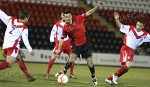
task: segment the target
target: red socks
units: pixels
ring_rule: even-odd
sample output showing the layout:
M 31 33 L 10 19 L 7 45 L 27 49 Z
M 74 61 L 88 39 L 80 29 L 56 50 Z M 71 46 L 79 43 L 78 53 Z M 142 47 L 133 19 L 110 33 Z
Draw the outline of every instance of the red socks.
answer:
M 52 59 L 51 58 L 48 64 L 47 73 L 45 74 L 49 74 L 50 70 L 52 67 L 54 63 L 54 60 Z
M 74 74 L 73 73 L 74 66 L 74 62 L 72 62 L 72 64 L 70 68 L 70 75 Z
M 119 77 L 126 73 L 128 70 L 127 66 L 126 65 L 122 65 L 115 74 L 115 76 L 118 76 Z M 106 79 L 111 80 L 113 79 L 112 76 L 110 76 Z
M 7 62 L 2 62 L 0 65 L 0 70 L 2 70 L 8 68 L 9 68 L 9 63 Z
M 127 66 L 126 65 L 122 65 L 119 70 L 114 74 L 119 77 L 126 73 L 128 70 Z
M 107 78 L 108 80 L 112 80 L 113 79 L 112 76 L 112 75 Z
M 24 63 L 24 60 L 22 59 L 17 59 L 18 63 L 18 64 L 20 68 L 24 73 L 27 78 L 31 77 Z

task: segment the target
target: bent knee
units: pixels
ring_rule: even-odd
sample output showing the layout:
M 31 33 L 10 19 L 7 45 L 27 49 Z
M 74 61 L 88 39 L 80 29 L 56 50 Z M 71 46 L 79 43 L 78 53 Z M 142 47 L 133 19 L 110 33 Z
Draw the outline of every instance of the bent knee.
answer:
M 128 69 L 132 67 L 132 62 L 126 62 L 126 65 Z

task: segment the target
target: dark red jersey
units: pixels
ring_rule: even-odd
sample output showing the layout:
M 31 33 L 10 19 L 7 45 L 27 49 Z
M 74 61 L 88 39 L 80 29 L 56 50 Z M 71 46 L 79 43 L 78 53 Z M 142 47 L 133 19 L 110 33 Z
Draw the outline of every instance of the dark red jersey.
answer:
M 82 15 L 75 16 L 73 19 L 73 23 L 71 24 L 65 24 L 63 31 L 62 39 L 63 38 L 64 38 L 68 35 L 74 42 L 76 46 L 78 46 L 82 45 L 86 43 L 86 37 L 85 33 L 86 31 L 84 26 L 84 22 L 86 17 L 86 14 L 82 14 Z

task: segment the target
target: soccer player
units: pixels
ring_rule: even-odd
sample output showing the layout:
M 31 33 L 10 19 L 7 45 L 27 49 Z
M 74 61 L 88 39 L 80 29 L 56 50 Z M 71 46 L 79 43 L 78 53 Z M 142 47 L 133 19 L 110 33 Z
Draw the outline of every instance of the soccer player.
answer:
M 65 11 L 64 15 L 66 20 L 66 24 L 65 24 L 63 29 L 63 33 L 59 42 L 59 46 L 57 52 L 58 53 L 59 53 L 63 43 L 65 37 L 66 39 L 67 35 L 71 38 L 73 42 L 72 43 L 72 53 L 71 53 L 69 61 L 67 62 L 64 68 L 63 72 L 65 75 L 67 71 L 70 67 L 73 61 L 76 59 L 77 55 L 82 55 L 82 58 L 86 58 L 87 60 L 87 64 L 91 73 L 91 74 L 93 85 L 97 85 L 97 80 L 95 74 L 95 69 L 93 64 L 92 55 L 92 49 L 91 44 L 89 40 L 89 36 L 88 38 L 84 25 L 84 22 L 87 16 L 88 16 L 95 12 L 97 8 L 102 6 L 102 2 L 98 2 L 96 6 L 92 9 L 85 13 L 81 15 L 76 16 L 73 18 L 72 19 L 72 15 L 70 11 L 68 10 Z
M 106 79 L 105 81 L 109 84 L 118 84 L 117 79 L 126 73 L 127 73 L 130 68 L 131 68 L 134 55 L 134 50 L 136 50 L 136 48 L 144 42 L 150 42 L 150 35 L 146 32 L 142 30 L 144 28 L 145 24 L 143 20 L 141 20 L 137 21 L 136 26 L 127 25 L 123 25 L 119 20 L 119 15 L 116 11 L 114 14 L 114 17 L 116 21 L 117 26 L 119 27 L 121 32 L 125 34 L 124 37 L 124 43 L 123 41 L 124 45 L 121 47 L 120 54 L 120 58 L 121 66 L 114 74 L 107 78 Z
M 25 25 L 28 21 L 30 15 L 29 14 L 27 11 L 21 11 L 19 15 L 19 19 L 14 18 L 10 16 L 9 16 L 2 11 L 0 9 L 0 18 L 7 26 L 4 38 L 3 46 L 4 52 L 7 58 L 6 62 L 2 62 L 0 65 L 0 70 L 6 69 L 7 68 L 11 68 L 13 64 L 14 64 L 17 59 L 19 66 L 23 72 L 24 72 L 26 76 L 28 81 L 31 82 L 35 80 L 36 78 L 30 76 L 30 74 L 29 74 L 22 58 L 20 58 L 19 51 L 20 47 L 20 43 L 19 45 L 21 38 L 22 38 L 25 45 L 28 50 L 33 57 L 34 53 L 35 52 L 33 52 L 28 40 L 28 29 L 26 25 Z
M 59 52 L 57 56 L 56 52 L 58 49 L 59 41 L 61 37 L 63 29 L 63 27 L 65 24 L 64 12 L 62 12 L 61 15 L 62 20 L 59 21 L 53 26 L 50 37 L 50 42 L 54 42 L 55 40 L 55 47 L 54 47 L 52 55 L 50 60 L 49 61 L 47 70 L 46 74 L 46 78 L 49 78 L 49 74 L 50 70 L 52 67 L 54 63 L 54 62 L 56 59 L 62 52 L 68 54 L 68 57 L 70 55 L 71 51 L 71 44 L 70 43 L 71 39 L 68 37 L 65 38 L 64 41 L 63 45 L 60 52 Z M 73 73 L 74 63 L 73 61 L 70 69 L 70 77 L 74 79 L 77 79 Z
M 22 70 L 26 77 L 29 82 L 31 82 L 36 80 L 36 77 L 32 77 L 29 73 L 27 69 L 25 64 L 24 63 L 23 57 L 24 57 L 21 51 L 19 51 L 19 54 L 16 59 L 21 70 Z M 6 58 L 6 56 L 7 55 L 3 54 L 4 58 Z M 1 42 L 3 42 L 3 41 L 0 37 Z

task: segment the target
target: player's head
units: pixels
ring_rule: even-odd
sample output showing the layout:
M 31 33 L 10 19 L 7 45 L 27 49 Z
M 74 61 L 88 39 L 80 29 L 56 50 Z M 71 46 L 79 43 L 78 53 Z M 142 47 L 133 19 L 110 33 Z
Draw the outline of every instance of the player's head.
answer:
M 138 20 L 136 24 L 136 28 L 138 32 L 142 31 L 143 27 L 144 29 L 145 24 L 144 20 Z
M 63 22 L 66 22 L 65 17 L 63 12 L 61 12 L 61 18 Z
M 19 15 L 19 19 L 23 21 L 21 22 L 24 22 L 26 24 L 28 22 L 30 15 L 28 11 L 24 10 L 20 12 Z
M 72 20 L 72 13 L 68 10 L 67 9 L 63 11 L 61 16 L 65 21 L 66 23 L 70 23 Z

